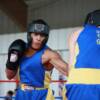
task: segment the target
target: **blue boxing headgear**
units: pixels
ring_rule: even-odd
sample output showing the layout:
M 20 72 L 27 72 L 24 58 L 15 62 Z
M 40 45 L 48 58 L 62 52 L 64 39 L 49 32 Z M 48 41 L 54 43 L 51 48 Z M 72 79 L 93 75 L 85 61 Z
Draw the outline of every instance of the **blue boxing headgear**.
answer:
M 96 10 L 94 11 L 89 13 L 86 18 L 85 23 L 85 24 L 89 24 L 97 26 L 100 26 L 100 10 Z
M 42 34 L 47 37 L 46 38 L 44 45 L 45 44 L 46 44 L 47 41 L 49 36 L 49 27 L 47 23 L 43 20 L 41 19 L 37 19 L 39 20 L 36 20 L 29 24 L 29 26 L 27 32 L 27 38 L 28 44 L 31 44 L 32 40 L 31 35 L 31 33 L 37 33 Z

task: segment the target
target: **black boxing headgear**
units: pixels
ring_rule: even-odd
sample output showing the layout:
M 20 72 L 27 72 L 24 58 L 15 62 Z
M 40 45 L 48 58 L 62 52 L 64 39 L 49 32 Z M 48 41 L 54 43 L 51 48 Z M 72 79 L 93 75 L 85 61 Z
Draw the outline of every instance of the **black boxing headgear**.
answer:
M 42 34 L 47 37 L 46 38 L 44 45 L 45 44 L 46 44 L 47 41 L 49 36 L 49 27 L 47 23 L 43 20 L 41 19 L 37 19 L 39 20 L 32 21 L 32 23 L 30 23 L 27 31 L 27 40 L 29 45 L 30 45 L 32 41 L 31 34 L 32 33 L 37 33 Z
M 89 13 L 86 18 L 85 23 L 85 24 L 89 24 L 97 26 L 100 26 L 100 10 L 96 10 L 94 11 Z

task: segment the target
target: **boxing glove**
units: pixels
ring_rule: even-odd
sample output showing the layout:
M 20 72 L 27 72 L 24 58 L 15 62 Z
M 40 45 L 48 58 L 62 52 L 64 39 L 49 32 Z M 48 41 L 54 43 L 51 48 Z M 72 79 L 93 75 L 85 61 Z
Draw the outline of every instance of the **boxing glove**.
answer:
M 8 50 L 8 58 L 6 64 L 6 68 L 7 68 L 11 70 L 17 70 L 19 65 L 19 62 L 21 58 L 22 57 L 24 52 L 26 49 L 26 44 L 23 40 L 19 39 L 18 39 L 14 41 L 13 41 L 9 47 Z

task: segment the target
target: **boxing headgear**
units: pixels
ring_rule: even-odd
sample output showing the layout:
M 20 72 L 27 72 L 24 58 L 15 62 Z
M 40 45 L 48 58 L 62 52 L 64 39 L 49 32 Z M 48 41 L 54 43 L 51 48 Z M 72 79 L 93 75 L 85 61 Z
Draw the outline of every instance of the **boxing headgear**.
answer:
M 100 26 L 100 10 L 96 10 L 94 11 L 89 13 L 86 18 L 85 23 L 85 24 L 89 24 L 97 26 Z
M 32 40 L 31 35 L 31 33 L 37 33 L 42 34 L 47 37 L 46 38 L 45 44 L 47 42 L 49 34 L 49 27 L 47 23 L 43 20 L 41 19 L 37 19 L 39 20 L 36 20 L 29 24 L 28 30 L 27 33 L 27 38 L 28 44 L 31 44 Z

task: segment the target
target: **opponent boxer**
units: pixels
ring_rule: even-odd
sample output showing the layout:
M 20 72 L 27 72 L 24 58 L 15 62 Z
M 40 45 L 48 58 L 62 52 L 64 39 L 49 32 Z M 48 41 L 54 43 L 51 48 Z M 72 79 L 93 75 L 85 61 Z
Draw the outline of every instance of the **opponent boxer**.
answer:
M 97 11 L 90 12 L 87 17 L 85 23 L 84 27 L 81 29 L 80 29 L 72 34 L 69 40 L 70 60 L 69 64 L 70 68 L 68 79 L 68 83 L 66 85 L 66 96 L 68 100 L 100 100 L 100 10 L 95 10 Z

